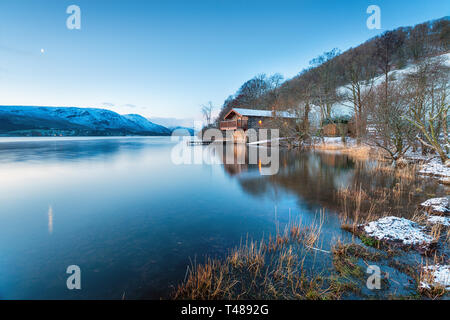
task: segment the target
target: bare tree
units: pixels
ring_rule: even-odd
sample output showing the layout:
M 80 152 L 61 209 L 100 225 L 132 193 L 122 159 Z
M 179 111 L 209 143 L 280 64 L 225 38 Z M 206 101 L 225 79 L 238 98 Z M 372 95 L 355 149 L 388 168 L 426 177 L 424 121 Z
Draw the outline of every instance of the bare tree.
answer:
M 291 96 L 295 97 L 293 101 L 291 110 L 301 119 L 301 124 L 300 128 L 299 136 L 301 140 L 305 140 L 309 139 L 311 135 L 310 122 L 309 116 L 311 111 L 312 106 L 313 92 L 315 84 L 313 80 L 313 75 L 310 71 L 310 68 L 302 72 L 301 77 L 296 78 L 292 84 L 294 88 L 291 92 Z
M 210 100 L 207 104 L 201 106 L 201 110 L 207 126 L 209 127 L 211 125 L 212 115 L 212 110 L 215 108 Z
M 283 109 L 283 102 L 282 91 L 281 84 L 282 86 L 283 76 L 277 73 L 268 78 L 266 81 L 268 90 L 259 97 L 258 101 L 261 107 L 265 109 L 269 109 L 273 111 Z
M 387 104 L 389 99 L 389 74 L 392 69 L 395 56 L 396 53 L 403 43 L 404 40 L 402 36 L 397 32 L 388 31 L 376 39 L 375 43 L 376 47 L 374 54 L 374 59 L 377 66 L 379 70 L 384 76 L 384 92 L 383 99 L 385 104 Z
M 416 132 L 414 127 L 405 117 L 408 107 L 408 101 L 403 93 L 405 89 L 401 83 L 390 82 L 388 89 L 391 94 L 386 101 L 384 98 L 386 86 L 384 82 L 376 87 L 375 93 L 372 97 L 372 108 L 370 111 L 371 129 L 368 143 L 383 149 L 388 153 L 389 157 L 396 166 L 404 159 L 405 154 L 410 148 Z
M 348 83 L 346 86 L 348 93 L 345 98 L 351 103 L 354 114 L 356 136 L 357 144 L 360 145 L 362 136 L 364 136 L 366 130 L 367 102 L 373 90 L 373 79 L 375 75 L 375 70 L 367 59 L 368 55 L 362 50 L 366 49 L 364 47 L 358 50 L 354 49 L 350 50 L 349 54 L 341 61 L 344 72 L 345 79 Z
M 445 61 L 440 58 L 433 58 L 421 62 L 415 66 L 415 70 L 407 75 L 406 80 L 406 90 L 408 95 L 409 101 L 408 119 L 419 131 L 417 138 L 423 145 L 439 154 L 440 158 L 444 163 L 448 158 L 448 139 L 447 124 L 448 120 L 447 115 L 449 107 L 449 100 L 448 96 L 450 76 L 450 67 L 446 66 Z
M 412 58 L 416 61 L 424 57 L 428 53 L 430 46 L 428 42 L 429 36 L 428 38 L 429 28 L 428 23 L 423 23 L 417 25 L 409 31 L 409 37 L 407 43 L 407 47 L 412 56 Z
M 261 105 L 259 101 L 261 97 L 272 89 L 267 77 L 265 74 L 260 74 L 246 82 L 241 86 L 236 94 L 236 99 L 240 105 L 248 108 L 257 109 L 261 109 Z
M 314 94 L 317 106 L 320 106 L 322 122 L 324 120 L 332 121 L 332 110 L 333 106 L 339 99 L 337 91 L 337 74 L 336 65 L 331 61 L 341 53 L 336 47 L 332 51 L 326 52 L 320 56 L 310 61 L 310 65 L 315 67 L 316 71 L 314 74 L 316 78 L 314 82 L 316 85 L 314 89 L 315 93 Z

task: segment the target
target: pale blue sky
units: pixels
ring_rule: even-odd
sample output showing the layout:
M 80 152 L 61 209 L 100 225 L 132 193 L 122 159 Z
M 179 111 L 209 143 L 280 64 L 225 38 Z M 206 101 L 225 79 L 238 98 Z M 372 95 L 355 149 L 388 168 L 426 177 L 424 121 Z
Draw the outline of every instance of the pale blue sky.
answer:
M 1 0 L 0 5 L 0 105 L 28 105 L 106 107 L 120 113 L 139 113 L 146 116 L 179 117 L 199 116 L 200 105 L 210 100 L 218 106 L 244 82 L 259 73 L 271 74 L 278 72 L 289 78 L 301 71 L 312 58 L 335 47 L 345 51 L 384 31 L 450 15 L 450 0 L 379 0 L 373 1 L 358 0 L 336 1 L 328 0 L 266 1 L 258 0 L 190 1 L 48 0 Z M 81 30 L 67 30 L 66 25 L 66 7 L 76 3 L 81 9 Z M 370 30 L 366 27 L 367 7 L 373 3 L 381 8 L 381 30 Z

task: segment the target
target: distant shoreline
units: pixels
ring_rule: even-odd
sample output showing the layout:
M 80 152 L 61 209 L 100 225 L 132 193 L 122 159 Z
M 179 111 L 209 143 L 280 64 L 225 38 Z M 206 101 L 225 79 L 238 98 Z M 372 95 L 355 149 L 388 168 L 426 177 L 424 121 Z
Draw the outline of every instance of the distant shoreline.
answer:
M 97 134 L 75 135 L 37 135 L 15 134 L 0 134 L 1 139 L 2 138 L 12 137 L 31 138 L 54 138 L 77 137 L 168 137 L 172 135 L 170 134 L 116 134 Z

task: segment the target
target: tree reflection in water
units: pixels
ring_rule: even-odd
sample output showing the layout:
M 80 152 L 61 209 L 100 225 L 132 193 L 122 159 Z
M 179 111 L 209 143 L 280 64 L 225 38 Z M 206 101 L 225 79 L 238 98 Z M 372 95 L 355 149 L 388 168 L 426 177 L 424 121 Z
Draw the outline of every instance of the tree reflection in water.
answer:
M 360 191 L 364 195 L 360 211 L 365 214 L 370 210 L 374 210 L 380 214 L 390 214 L 407 217 L 413 216 L 418 204 L 431 196 L 445 195 L 445 187 L 426 177 L 420 177 L 413 172 L 403 175 L 390 169 L 389 165 L 372 160 L 355 160 L 349 156 L 332 153 L 280 150 L 280 165 L 279 172 L 274 175 L 261 175 L 261 164 L 249 164 L 248 160 L 249 146 L 237 143 L 234 147 L 234 160 L 223 157 L 222 161 L 224 171 L 231 177 L 238 179 L 243 190 L 249 194 L 259 197 L 272 196 L 277 193 L 277 189 L 281 188 L 285 191 L 295 194 L 300 202 L 322 207 L 335 212 L 343 212 L 345 205 L 350 212 L 355 210 L 355 199 Z M 245 163 L 236 164 L 238 158 L 245 159 Z M 347 202 L 343 203 L 343 193 Z

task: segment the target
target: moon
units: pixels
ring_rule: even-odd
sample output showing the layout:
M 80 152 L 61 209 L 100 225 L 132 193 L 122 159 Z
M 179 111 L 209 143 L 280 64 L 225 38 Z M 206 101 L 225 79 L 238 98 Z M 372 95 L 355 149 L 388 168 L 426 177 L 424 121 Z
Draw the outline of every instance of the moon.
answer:
M 42 54 L 46 52 L 45 51 L 42 47 L 40 50 L 40 51 Z

